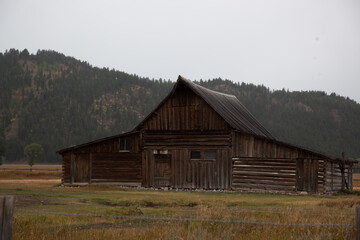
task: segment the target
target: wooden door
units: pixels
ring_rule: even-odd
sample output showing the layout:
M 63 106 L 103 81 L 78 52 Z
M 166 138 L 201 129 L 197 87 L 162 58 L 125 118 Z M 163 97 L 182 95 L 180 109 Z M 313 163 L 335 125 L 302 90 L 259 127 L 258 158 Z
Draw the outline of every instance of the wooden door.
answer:
M 90 159 L 89 154 L 77 154 L 75 158 L 74 165 L 74 182 L 79 183 L 91 182 L 90 181 Z
M 171 182 L 171 177 L 172 173 L 171 166 L 171 155 L 169 154 L 155 154 L 154 157 L 154 186 L 157 187 L 165 187 L 170 186 Z
M 318 176 L 318 162 L 317 160 L 307 159 L 299 159 L 301 160 L 297 160 L 297 163 L 296 168 L 297 166 L 296 175 L 296 185 L 297 191 L 304 191 L 313 193 L 317 192 L 318 188 L 317 178 Z

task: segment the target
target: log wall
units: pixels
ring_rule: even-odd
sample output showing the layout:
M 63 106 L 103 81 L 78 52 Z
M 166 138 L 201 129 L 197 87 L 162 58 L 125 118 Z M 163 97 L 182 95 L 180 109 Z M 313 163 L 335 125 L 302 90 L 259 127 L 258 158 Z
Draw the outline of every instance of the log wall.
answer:
M 249 158 L 235 158 L 234 161 L 232 176 L 233 180 L 232 189 L 237 190 L 255 190 L 259 189 L 264 190 L 287 191 L 287 192 L 296 191 L 296 160 L 290 159 L 271 159 Z
M 326 166 L 324 161 L 320 156 L 304 150 L 294 147 L 290 147 L 276 142 L 254 137 L 254 136 L 234 132 L 232 139 L 232 152 L 234 161 L 233 172 L 233 189 L 272 190 L 289 192 L 290 191 L 324 192 L 326 183 L 326 177 L 325 170 Z
M 94 153 L 92 157 L 92 183 L 103 182 L 111 182 L 132 183 L 136 183 L 141 184 L 142 179 L 141 176 L 141 171 L 142 167 L 141 162 L 141 153 Z
M 67 183 L 67 184 L 71 183 L 71 152 L 68 152 L 63 155 L 62 164 L 62 174 L 61 181 L 62 179 L 62 184 Z
M 231 135 L 230 131 L 208 131 L 204 132 L 196 131 L 143 131 L 143 142 L 142 144 L 144 148 L 154 148 L 152 149 L 161 148 L 167 148 L 196 147 L 201 148 L 229 146 L 231 141 Z

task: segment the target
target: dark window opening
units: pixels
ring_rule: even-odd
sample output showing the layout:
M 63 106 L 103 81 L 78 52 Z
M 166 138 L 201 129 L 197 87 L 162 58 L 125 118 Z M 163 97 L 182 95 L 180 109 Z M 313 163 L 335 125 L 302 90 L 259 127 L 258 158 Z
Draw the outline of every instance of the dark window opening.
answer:
M 191 156 L 190 157 L 192 160 L 197 159 L 195 160 L 200 160 L 201 158 L 201 152 L 199 151 L 191 151 Z
M 213 151 L 206 151 L 204 155 L 204 160 L 215 160 L 215 152 Z
M 123 151 L 130 151 L 130 138 L 121 138 L 120 141 L 120 149 L 118 150 Z
M 216 151 L 191 151 L 190 154 L 190 159 L 193 160 L 211 161 L 212 161 L 216 160 Z

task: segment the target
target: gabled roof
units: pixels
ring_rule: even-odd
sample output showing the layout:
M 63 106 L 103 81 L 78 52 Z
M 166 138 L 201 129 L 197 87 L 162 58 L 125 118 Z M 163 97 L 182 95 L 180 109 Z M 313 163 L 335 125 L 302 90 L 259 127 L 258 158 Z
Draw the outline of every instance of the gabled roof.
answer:
M 257 121 L 240 101 L 233 95 L 226 94 L 214 91 L 201 86 L 194 83 L 186 79 L 181 76 L 179 76 L 176 84 L 173 89 L 167 97 L 137 126 L 134 130 L 139 130 L 144 122 L 155 112 L 162 106 L 164 102 L 170 98 L 180 85 L 184 84 L 186 86 L 207 103 L 234 129 L 248 134 L 259 136 L 265 138 L 274 140 L 274 137 Z

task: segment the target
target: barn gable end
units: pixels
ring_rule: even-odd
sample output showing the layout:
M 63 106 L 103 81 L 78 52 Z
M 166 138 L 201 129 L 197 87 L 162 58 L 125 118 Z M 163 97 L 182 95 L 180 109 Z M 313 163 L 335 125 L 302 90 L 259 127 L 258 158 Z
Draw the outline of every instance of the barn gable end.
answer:
M 143 130 L 180 131 L 190 131 L 195 130 L 199 131 L 218 130 L 230 130 L 229 124 L 200 97 L 184 84 L 179 84 L 173 89 L 175 89 L 167 99 L 159 105 L 155 111 L 153 111 L 141 125 Z M 135 129 L 141 128 L 139 127 Z

